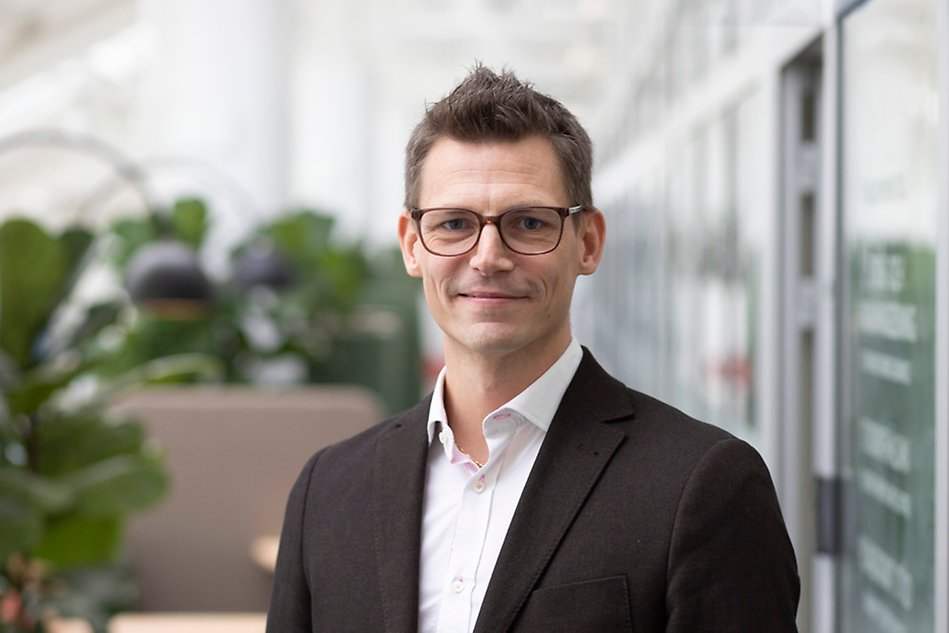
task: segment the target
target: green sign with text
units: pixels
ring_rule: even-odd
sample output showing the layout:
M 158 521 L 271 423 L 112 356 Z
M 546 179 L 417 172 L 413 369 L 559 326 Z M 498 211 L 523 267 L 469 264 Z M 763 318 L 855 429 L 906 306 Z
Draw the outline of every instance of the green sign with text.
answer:
M 934 630 L 935 458 L 935 285 L 939 166 L 937 0 L 871 0 L 846 17 L 841 26 L 841 171 L 845 298 L 841 312 L 842 357 L 841 398 L 846 487 L 844 561 L 840 592 L 842 630 L 848 633 L 930 633 Z

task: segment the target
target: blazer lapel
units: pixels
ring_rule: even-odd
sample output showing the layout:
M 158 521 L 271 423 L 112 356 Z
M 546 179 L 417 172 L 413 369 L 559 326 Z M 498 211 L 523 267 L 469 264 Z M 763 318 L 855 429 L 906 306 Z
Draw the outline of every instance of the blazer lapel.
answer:
M 593 359 L 588 350 L 584 349 L 584 356 L 553 420 L 522 494 L 500 553 L 474 631 L 480 633 L 508 630 L 608 462 L 625 437 L 625 433 L 602 422 L 631 417 L 632 409 L 627 389 L 603 370 Z
M 392 633 L 417 630 L 418 608 L 420 536 L 427 449 L 426 423 L 430 402 L 428 398 L 396 420 L 378 439 L 373 467 L 373 485 L 371 501 L 375 518 L 373 531 L 385 629 Z

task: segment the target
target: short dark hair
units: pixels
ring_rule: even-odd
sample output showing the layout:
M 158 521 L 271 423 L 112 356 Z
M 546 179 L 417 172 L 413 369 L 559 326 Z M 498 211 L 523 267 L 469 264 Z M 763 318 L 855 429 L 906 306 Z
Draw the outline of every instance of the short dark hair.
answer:
M 531 84 L 522 81 L 509 71 L 503 71 L 500 75 L 478 63 L 468 75 L 450 94 L 428 107 L 423 118 L 413 131 L 406 148 L 405 167 L 405 207 L 410 208 L 418 205 L 420 181 L 423 162 L 434 143 L 440 138 L 446 137 L 463 142 L 519 141 L 530 136 L 538 135 L 550 139 L 560 164 L 565 186 L 571 199 L 566 203 L 583 205 L 586 209 L 593 207 L 591 181 L 593 152 L 591 139 L 576 118 L 556 99 L 536 91 Z

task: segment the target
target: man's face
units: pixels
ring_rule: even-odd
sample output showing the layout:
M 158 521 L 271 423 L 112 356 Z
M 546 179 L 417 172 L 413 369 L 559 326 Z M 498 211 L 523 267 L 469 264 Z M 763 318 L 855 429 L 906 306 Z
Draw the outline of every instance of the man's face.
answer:
M 578 219 L 567 218 L 560 244 L 554 251 L 541 255 L 520 255 L 506 248 L 494 225 L 486 225 L 477 246 L 467 254 L 451 257 L 436 256 L 426 251 L 417 235 L 415 223 L 405 214 L 400 218 L 399 233 L 405 266 L 410 275 L 422 278 L 427 303 L 436 322 L 445 334 L 446 355 L 472 353 L 485 357 L 525 353 L 555 359 L 570 341 L 569 310 L 576 276 L 594 272 L 601 256 L 605 230 L 602 215 L 596 211 L 582 213 Z M 531 137 L 517 142 L 466 143 L 447 138 L 436 140 L 423 164 L 418 203 L 420 208 L 444 207 L 469 209 L 485 216 L 495 216 L 515 206 L 531 205 L 568 207 L 576 203 L 568 197 L 555 151 L 547 138 Z M 580 232 L 573 224 L 581 221 Z

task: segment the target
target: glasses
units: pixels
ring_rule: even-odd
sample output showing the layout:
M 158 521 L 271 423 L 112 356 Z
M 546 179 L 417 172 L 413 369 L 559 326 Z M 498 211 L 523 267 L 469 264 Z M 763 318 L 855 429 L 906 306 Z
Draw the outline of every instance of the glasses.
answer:
M 582 204 L 571 207 L 526 206 L 512 208 L 496 216 L 484 216 L 469 210 L 448 208 L 411 209 L 410 216 L 416 222 L 423 247 L 429 252 L 438 256 L 458 256 L 470 252 L 478 243 L 484 227 L 489 223 L 495 226 L 502 241 L 509 250 L 522 255 L 538 255 L 548 253 L 556 249 L 560 243 L 566 218 L 583 210 Z

